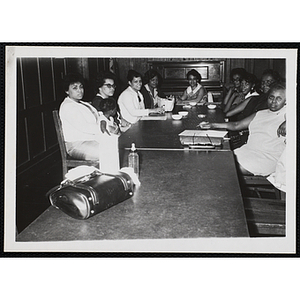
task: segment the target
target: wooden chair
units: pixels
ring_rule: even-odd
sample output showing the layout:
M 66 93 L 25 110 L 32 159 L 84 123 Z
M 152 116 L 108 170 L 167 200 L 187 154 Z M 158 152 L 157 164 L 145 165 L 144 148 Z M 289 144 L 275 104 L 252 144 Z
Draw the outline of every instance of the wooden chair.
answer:
M 247 197 L 243 198 L 247 223 L 250 236 L 254 237 L 267 236 L 285 236 L 286 222 L 285 216 L 286 208 L 285 201 L 278 201 L 278 199 L 261 198 Z
M 246 217 L 250 236 L 256 237 L 269 236 L 285 236 L 286 222 L 285 215 L 286 209 L 285 194 L 276 188 L 263 176 L 243 176 L 242 179 L 241 187 L 243 198 Z
M 99 161 L 82 160 L 78 160 L 71 157 L 67 154 L 64 138 L 62 128 L 61 121 L 57 110 L 53 110 L 53 117 L 56 131 L 58 140 L 58 142 L 61 154 L 62 162 L 62 171 L 63 179 L 68 170 L 70 169 L 79 166 L 83 165 L 99 167 Z
M 273 199 L 284 200 L 285 198 L 284 193 L 279 190 L 275 187 L 263 176 L 254 176 L 244 175 L 240 180 L 242 193 L 246 196 L 252 196 L 260 198 L 269 198 Z

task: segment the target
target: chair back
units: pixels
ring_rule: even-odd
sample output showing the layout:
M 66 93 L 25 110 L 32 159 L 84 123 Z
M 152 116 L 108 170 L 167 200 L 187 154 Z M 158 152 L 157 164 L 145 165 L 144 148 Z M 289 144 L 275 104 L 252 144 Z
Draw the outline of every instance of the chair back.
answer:
M 57 135 L 58 141 L 59 146 L 63 162 L 64 161 L 67 159 L 67 152 L 64 140 L 64 134 L 63 136 L 62 126 L 58 111 L 56 110 L 54 110 L 53 113 L 53 118 Z
M 93 160 L 83 160 L 75 159 L 69 156 L 67 153 L 64 137 L 62 128 L 62 124 L 57 110 L 53 110 L 53 118 L 57 135 L 59 147 L 61 153 L 62 163 L 62 174 L 63 178 L 64 178 L 69 169 L 83 165 L 92 166 L 99 168 L 99 160 L 91 161 Z
M 254 176 L 246 175 L 241 177 L 241 188 L 247 222 L 250 236 L 254 237 L 269 236 L 285 236 L 286 232 L 285 207 L 286 203 L 279 190 L 272 185 L 264 176 Z

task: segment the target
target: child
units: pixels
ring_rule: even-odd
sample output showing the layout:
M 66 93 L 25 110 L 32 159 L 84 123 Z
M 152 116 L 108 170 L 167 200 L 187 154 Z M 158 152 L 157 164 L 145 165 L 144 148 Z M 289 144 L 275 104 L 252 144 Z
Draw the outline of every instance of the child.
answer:
M 120 135 L 120 126 L 119 128 L 120 121 L 118 120 L 117 113 L 117 105 L 115 99 L 111 97 L 110 97 L 103 99 L 99 104 L 99 110 L 100 128 L 103 134 L 105 132 L 109 135 L 113 134 L 118 135 Z
M 99 104 L 99 121 L 100 127 L 102 134 L 100 142 L 100 149 L 99 153 L 101 170 L 104 173 L 116 174 L 120 169 L 119 158 L 118 140 L 120 133 L 120 129 L 119 125 L 120 123 L 117 117 L 117 105 L 115 99 L 111 97 L 109 97 L 102 100 Z

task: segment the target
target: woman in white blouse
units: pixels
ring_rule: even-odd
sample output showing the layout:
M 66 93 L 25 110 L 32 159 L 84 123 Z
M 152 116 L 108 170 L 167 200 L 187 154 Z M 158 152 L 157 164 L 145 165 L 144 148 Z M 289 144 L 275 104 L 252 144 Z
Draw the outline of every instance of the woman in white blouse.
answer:
M 99 118 L 97 110 L 90 104 L 82 100 L 84 93 L 83 78 L 77 74 L 68 74 L 64 80 L 64 89 L 67 96 L 60 106 L 59 115 L 62 123 L 62 127 L 65 141 L 68 154 L 74 158 L 88 160 L 99 160 L 99 145 L 101 133 L 99 125 Z
M 142 86 L 142 75 L 134 70 L 129 70 L 128 73 L 127 78 L 129 86 L 123 91 L 119 97 L 118 102 L 122 119 L 129 123 L 129 124 L 133 124 L 137 122 L 142 116 L 147 116 L 151 113 L 163 113 L 163 108 L 161 107 L 150 109 L 145 108 L 144 100 L 143 96 L 140 91 Z

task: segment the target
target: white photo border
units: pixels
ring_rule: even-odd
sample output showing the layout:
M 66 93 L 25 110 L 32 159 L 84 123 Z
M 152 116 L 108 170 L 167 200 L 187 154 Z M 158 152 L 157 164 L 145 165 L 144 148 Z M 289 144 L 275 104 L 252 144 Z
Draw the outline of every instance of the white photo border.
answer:
M 296 248 L 296 153 L 297 130 L 296 125 L 297 99 L 296 95 L 297 81 L 297 59 L 298 51 L 295 47 L 280 49 L 271 48 L 239 47 L 238 43 L 235 48 L 202 48 L 200 43 L 198 47 L 185 47 L 179 48 L 173 47 L 117 47 L 94 46 L 90 47 L 72 46 L 6 46 L 6 54 L 5 119 L 5 173 L 4 252 L 46 252 L 50 253 L 61 252 L 91 252 L 95 253 L 109 252 L 122 253 L 126 252 L 159 253 L 219 253 L 247 254 L 252 253 L 273 254 L 295 254 Z M 205 238 L 191 239 L 133 240 L 54 242 L 15 242 L 16 182 L 16 104 L 16 61 L 18 57 L 136 57 L 161 58 L 165 57 L 206 58 L 268 58 L 272 59 L 281 58 L 286 59 L 287 105 L 287 158 L 287 200 L 286 205 L 287 211 L 286 236 L 281 238 Z

